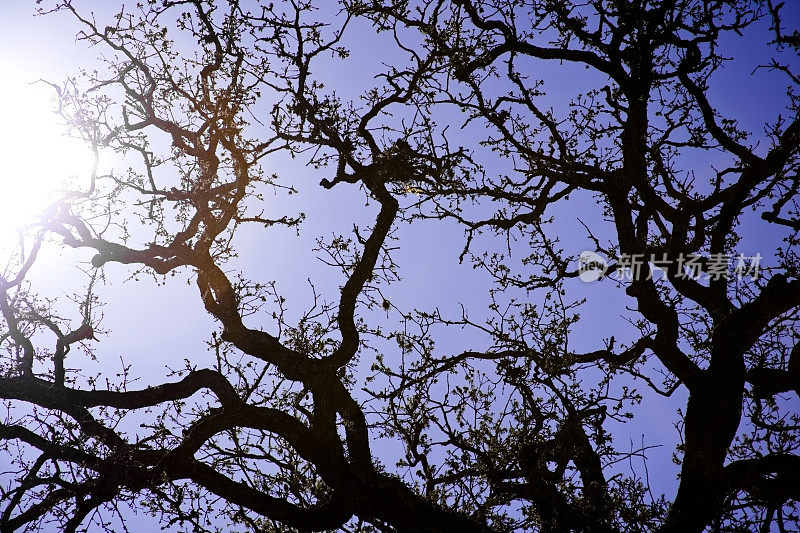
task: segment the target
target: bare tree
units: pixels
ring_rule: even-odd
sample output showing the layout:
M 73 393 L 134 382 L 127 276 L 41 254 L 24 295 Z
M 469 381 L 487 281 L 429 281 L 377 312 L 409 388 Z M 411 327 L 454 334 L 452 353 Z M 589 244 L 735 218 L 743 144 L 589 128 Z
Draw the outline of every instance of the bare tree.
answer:
M 79 39 L 99 50 L 99 63 L 57 89 L 62 115 L 95 150 L 119 153 L 127 171 L 94 172 L 88 188 L 68 194 L 34 225 L 0 282 L 4 359 L 0 390 L 7 409 L 0 436 L 15 469 L 3 476 L 1 529 L 113 529 L 108 517 L 124 503 L 184 530 L 503 531 L 679 531 L 788 530 L 798 527 L 800 350 L 797 337 L 800 284 L 797 269 L 800 121 L 797 94 L 798 36 L 782 3 L 697 0 L 648 1 L 492 0 L 352 1 L 337 6 L 303 0 L 282 3 L 173 1 L 128 5 L 103 22 L 68 0 L 50 9 L 80 23 Z M 124 374 L 91 376 L 64 366 L 67 352 L 89 342 L 98 326 L 96 283 L 114 262 L 166 282 L 177 273 L 187 273 L 219 331 L 209 332 L 210 369 L 191 364 L 155 387 L 131 389 Z M 286 155 L 301 160 L 317 175 L 320 190 L 350 188 L 366 198 L 373 217 L 368 227 L 349 213 L 314 205 L 309 217 L 353 217 L 354 233 L 313 242 L 340 288 L 331 304 L 315 287 L 313 304 L 301 318 L 290 319 L 277 284 L 236 273 L 237 236 L 250 224 L 269 232 L 303 225 L 306 214 L 270 214 L 262 195 L 305 192 L 302 182 L 266 169 Z M 407 227 L 452 223 L 463 226 L 466 236 L 461 257 L 491 278 L 489 309 L 466 308 L 456 317 L 440 311 L 434 294 L 413 309 L 400 309 L 383 295 L 403 273 L 393 259 Z M 576 202 L 609 222 L 584 236 L 612 263 L 599 283 L 611 285 L 633 256 L 660 263 L 663 278 L 642 267 L 617 284 L 636 336 L 613 330 L 587 353 L 573 350 L 583 289 L 574 257 L 562 249 L 557 223 Z M 784 111 L 751 132 L 715 107 L 711 89 L 727 64 L 725 46 L 739 39 L 775 53 L 753 76 L 783 76 Z M 655 498 L 641 469 L 626 472 L 617 465 L 649 454 L 613 437 L 619 422 L 644 416 L 654 401 L 673 402 L 676 391 L 687 393 L 673 444 L 681 472 L 676 494 Z M 78 301 L 79 319 L 64 318 L 64 307 L 39 297 L 27 278 L 42 246 L 92 250 L 88 289 Z M 367 29 L 397 56 L 372 83 L 351 96 L 325 84 L 318 70 L 349 62 L 349 49 Z M 776 241 L 757 276 L 733 276 L 718 259 L 737 256 L 743 228 L 770 226 Z M 547 80 L 536 77 L 552 64 L 584 70 L 589 91 L 577 91 L 561 107 L 548 103 Z M 374 442 L 391 438 L 404 452 L 396 465 L 384 465 Z M 476 346 L 465 350 L 447 345 L 452 332 L 468 331 Z M 400 318 L 395 331 L 375 322 L 383 312 Z M 688 260 L 707 276 L 687 275 Z M 147 424 L 128 422 L 143 411 Z

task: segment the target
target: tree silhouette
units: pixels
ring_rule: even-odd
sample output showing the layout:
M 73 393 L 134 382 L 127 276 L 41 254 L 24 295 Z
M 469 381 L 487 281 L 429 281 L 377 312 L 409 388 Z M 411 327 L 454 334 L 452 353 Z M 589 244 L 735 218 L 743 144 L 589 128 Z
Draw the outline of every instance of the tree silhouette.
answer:
M 67 194 L 31 226 L 0 282 L 4 358 L 0 390 L 6 409 L 0 437 L 14 468 L 3 474 L 1 530 L 115 529 L 110 517 L 123 505 L 151 512 L 161 524 L 186 530 L 501 531 L 730 531 L 798 528 L 800 349 L 797 339 L 800 281 L 797 270 L 800 121 L 798 114 L 798 36 L 782 3 L 704 0 L 618 1 L 422 0 L 270 3 L 186 0 L 127 4 L 103 23 L 68 0 L 48 9 L 80 24 L 79 40 L 97 49 L 99 62 L 57 88 L 61 115 L 96 151 L 117 153 L 120 168 L 106 174 L 94 169 L 89 187 Z M 185 275 L 219 328 L 208 334 L 209 365 L 191 361 L 155 386 L 133 389 L 128 372 L 86 375 L 78 360 L 92 354 L 91 340 L 115 335 L 101 330 L 95 285 L 112 265 L 168 284 Z M 436 293 L 403 310 L 384 295 L 403 284 L 395 253 L 414 230 L 456 224 L 466 232 L 461 257 L 492 283 L 465 289 L 461 314 L 443 312 Z M 324 279 L 310 280 L 315 295 L 308 311 L 295 319 L 284 304 L 300 298 L 266 279 L 250 279 L 236 267 L 238 246 L 260 246 L 271 232 L 297 228 L 295 246 L 313 249 L 330 268 Z M 781 80 L 782 111 L 750 129 L 717 108 L 730 50 L 744 43 L 772 55 L 752 76 Z M 639 464 L 650 452 L 614 436 L 623 421 L 635 424 L 660 402 L 671 408 L 682 397 L 673 445 L 681 469 L 676 494 L 656 497 Z M 597 285 L 609 289 L 627 306 L 627 328 L 610 318 L 587 338 L 577 311 L 594 286 L 582 285 L 574 248 L 565 252 L 560 224 L 577 210 L 600 221 L 579 235 L 610 263 Z M 91 260 L 81 259 L 89 280 L 77 320 L 61 304 L 39 297 L 29 275 L 44 246 L 91 250 Z M 353 47 L 382 41 L 381 73 L 367 86 L 332 85 L 321 75 L 350 64 Z M 309 203 L 303 213 L 271 215 L 284 197 L 312 189 L 323 199 L 343 188 L 360 195 L 372 218 L 367 224 L 345 208 Z M 744 261 L 745 277 L 727 269 L 747 231 L 761 231 L 763 264 Z M 309 241 L 302 224 L 311 218 L 344 220 L 354 232 Z M 294 158 L 315 176 L 314 188 L 274 168 Z M 483 291 L 492 301 L 479 309 L 468 293 Z M 402 449 L 389 465 L 381 441 Z M 332 295 L 315 289 L 327 279 L 341 288 Z M 282 249 L 271 247 L 265 261 L 281 261 Z M 664 276 L 651 275 L 647 262 L 658 262 Z M 258 239 L 238 239 L 252 225 Z M 430 275 L 448 276 L 436 263 Z

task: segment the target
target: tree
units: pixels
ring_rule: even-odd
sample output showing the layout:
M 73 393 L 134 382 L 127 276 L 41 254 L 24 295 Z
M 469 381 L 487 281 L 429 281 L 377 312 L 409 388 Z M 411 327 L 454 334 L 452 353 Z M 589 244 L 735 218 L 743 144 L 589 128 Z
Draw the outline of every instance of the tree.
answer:
M 96 48 L 102 61 L 58 88 L 61 114 L 95 150 L 117 153 L 120 170 L 93 173 L 89 186 L 65 195 L 28 232 L 0 283 L 4 359 L 0 390 L 7 409 L 0 435 L 15 468 L 4 476 L 2 530 L 106 527 L 118 506 L 148 510 L 165 525 L 196 531 L 217 529 L 387 531 L 616 531 L 787 530 L 798 526 L 800 349 L 797 338 L 800 285 L 797 269 L 800 120 L 797 95 L 799 38 L 782 3 L 697 0 L 644 1 L 496 0 L 347 1 L 337 6 L 303 0 L 281 3 L 170 1 L 128 5 L 103 23 L 68 0 L 50 9 L 81 24 L 80 40 Z M 97 376 L 66 367 L 93 353 L 88 341 L 100 327 L 96 285 L 121 264 L 130 276 L 151 275 L 161 284 L 188 280 L 219 329 L 207 333 L 209 349 L 155 386 L 136 389 L 127 380 L 136 367 Z M 368 223 L 350 210 L 307 204 L 308 218 L 344 220 L 354 231 L 310 244 L 332 269 L 312 282 L 313 304 L 294 318 L 276 283 L 237 271 L 237 246 L 254 245 L 288 226 L 306 247 L 305 213 L 270 215 L 284 204 L 264 201 L 265 194 L 333 194 L 342 188 L 367 200 Z M 383 295 L 402 283 L 396 255 L 412 231 L 451 224 L 464 228 L 462 257 L 489 281 L 490 306 L 447 314 L 435 294 L 404 310 Z M 774 55 L 752 74 L 781 80 L 782 111 L 750 129 L 717 108 L 715 85 L 728 68 L 727 49 L 742 41 Z M 674 445 L 681 472 L 675 495 L 654 497 L 643 466 L 619 467 L 651 453 L 615 437 L 621 422 L 682 399 Z M 628 328 L 606 316 L 603 333 L 589 338 L 577 312 L 588 289 L 558 227 L 577 208 L 600 221 L 581 235 L 612 263 L 598 282 L 627 306 Z M 42 248 L 57 246 L 84 264 L 89 282 L 76 319 L 65 305 L 40 298 L 29 278 Z M 346 64 L 359 42 L 381 42 L 392 59 L 369 87 L 330 86 L 320 73 Z M 759 276 L 734 276 L 715 269 L 721 257 L 736 257 L 746 232 L 761 227 L 766 246 Z M 578 71 L 576 91 L 556 106 L 547 84 Z M 303 162 L 318 187 L 269 169 L 292 159 Z M 659 259 L 663 277 L 642 268 L 615 282 L 632 258 Z M 384 464 L 386 440 L 403 449 L 396 464 Z M 687 275 L 688 260 L 707 275 Z M 240 237 L 256 226 L 259 241 Z M 458 334 L 473 347 L 459 349 Z

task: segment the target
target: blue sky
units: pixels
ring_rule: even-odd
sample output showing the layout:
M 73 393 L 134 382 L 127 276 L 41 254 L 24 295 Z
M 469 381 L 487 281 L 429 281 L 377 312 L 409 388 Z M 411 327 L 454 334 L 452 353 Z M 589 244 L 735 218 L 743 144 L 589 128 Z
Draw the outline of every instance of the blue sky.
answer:
M 97 360 L 67 361 L 87 372 L 119 372 L 121 357 L 133 365 L 137 388 L 163 381 L 166 366 L 179 367 L 184 357 L 203 367 L 214 362 L 205 344 L 216 325 L 203 310 L 188 272 L 160 287 L 146 275 L 131 281 L 128 267 L 112 264 L 106 268 L 107 283 L 98 289 L 104 302 L 100 340 L 95 346 Z M 313 244 L 315 238 L 349 233 L 354 222 L 364 225 L 372 222 L 376 210 L 355 187 L 338 187 L 328 192 L 317 185 L 323 174 L 303 167 L 302 161 L 270 160 L 271 172 L 290 174 L 301 195 L 267 197 L 266 205 L 274 215 L 308 213 L 298 240 L 293 229 L 280 228 L 267 233 L 245 230 L 237 238 L 241 255 L 229 265 L 255 279 L 275 280 L 288 299 L 290 315 L 298 317 L 312 301 L 308 278 L 329 301 L 335 300 L 342 277 L 320 262 Z M 464 244 L 464 231 L 452 223 L 420 222 L 413 226 L 399 224 L 396 257 L 403 280 L 385 290 L 393 305 L 404 310 L 439 307 L 444 313 L 459 314 L 460 305 L 483 310 L 488 300 L 488 277 L 467 262 L 459 263 L 458 256 Z M 0 71 L 15 73 L 4 82 L 23 84 L 41 78 L 57 81 L 92 63 L 95 52 L 74 41 L 76 26 L 66 15 L 33 19 L 31 2 L 5 1 L 0 8 Z M 719 84 L 709 93 L 717 109 L 735 114 L 756 136 L 762 135 L 761 122 L 780 113 L 785 105 L 785 82 L 778 73 L 750 75 L 763 60 L 762 50 L 744 39 L 730 48 L 734 60 L 717 75 Z M 681 390 L 669 400 L 647 393 L 640 416 L 613 431 L 617 442 L 661 446 L 650 451 L 648 467 L 654 491 L 673 496 L 678 468 L 670 461 L 678 435 L 672 424 L 677 420 L 676 409 L 685 404 L 685 395 Z M 623 318 L 632 302 L 612 280 L 591 284 L 573 280 L 567 283 L 568 296 L 586 299 L 572 343 L 577 350 L 602 348 L 602 339 L 614 335 L 620 340 L 635 333 Z M 345 94 L 357 94 L 380 67 L 379 61 L 392 62 L 397 53 L 366 29 L 353 35 L 353 60 L 318 72 L 320 79 Z M 48 248 L 31 276 L 43 293 L 60 297 L 80 290 L 86 276 L 70 264 L 76 261 L 86 264 L 92 253 L 64 251 Z M 609 231 L 589 195 L 577 195 L 555 213 L 554 227 L 567 253 L 575 255 L 592 246 L 577 217 L 602 233 Z M 556 110 L 584 85 L 591 85 L 583 70 L 552 66 L 537 72 L 545 79 Z M 749 256 L 759 252 L 767 258 L 781 236 L 754 216 L 751 224 L 744 225 L 740 250 Z M 442 334 L 438 345 L 452 354 L 465 348 L 488 349 L 486 339 L 462 330 Z M 394 310 L 387 315 L 382 312 L 364 313 L 383 327 L 398 327 L 398 313 Z M 392 446 L 378 447 L 377 454 L 387 465 L 394 462 Z M 696 159 L 697 173 L 707 172 L 709 160 Z M 109 3 L 83 2 L 77 4 L 103 8 Z M 469 141 L 473 132 L 467 130 L 461 134 Z

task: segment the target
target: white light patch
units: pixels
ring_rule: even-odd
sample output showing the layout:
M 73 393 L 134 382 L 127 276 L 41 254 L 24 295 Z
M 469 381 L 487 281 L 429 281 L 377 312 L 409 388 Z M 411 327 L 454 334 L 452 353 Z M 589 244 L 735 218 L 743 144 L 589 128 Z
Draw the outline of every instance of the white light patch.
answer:
M 33 221 L 36 214 L 42 211 L 68 184 L 77 185 L 76 181 L 86 182 L 91 173 L 94 162 L 94 155 L 86 143 L 66 136 L 62 118 L 55 113 L 54 92 L 53 88 L 43 83 L 30 84 L 20 76 L 9 73 L 0 84 L 0 247 L 14 238 L 17 228 Z

